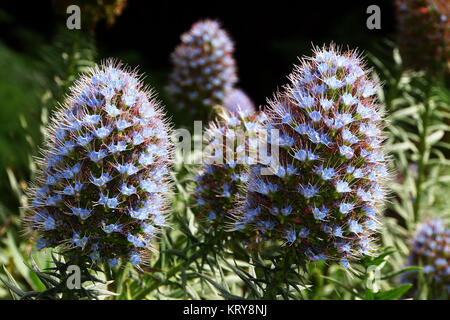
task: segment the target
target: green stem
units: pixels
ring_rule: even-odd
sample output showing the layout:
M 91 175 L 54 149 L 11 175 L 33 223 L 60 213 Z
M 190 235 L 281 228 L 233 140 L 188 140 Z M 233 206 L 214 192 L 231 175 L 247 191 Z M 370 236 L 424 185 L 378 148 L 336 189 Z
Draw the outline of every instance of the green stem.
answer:
M 421 208 L 422 196 L 422 186 L 425 178 L 426 172 L 426 164 L 428 147 L 427 144 L 428 128 L 430 113 L 430 105 L 429 101 L 431 93 L 431 78 L 427 75 L 425 94 L 424 109 L 421 114 L 422 130 L 420 137 L 419 148 L 419 157 L 417 178 L 416 185 L 416 195 L 415 200 L 413 204 L 414 220 L 415 223 L 419 222 L 421 217 L 420 212 Z
M 143 289 L 139 292 L 133 297 L 134 300 L 138 300 L 145 299 L 146 295 L 154 290 L 158 288 L 175 275 L 180 271 L 182 267 L 185 267 L 189 265 L 194 261 L 201 256 L 201 252 L 197 251 L 187 260 L 182 263 L 179 264 L 172 268 L 165 274 L 166 278 L 165 281 L 154 282 L 153 284 L 148 287 Z

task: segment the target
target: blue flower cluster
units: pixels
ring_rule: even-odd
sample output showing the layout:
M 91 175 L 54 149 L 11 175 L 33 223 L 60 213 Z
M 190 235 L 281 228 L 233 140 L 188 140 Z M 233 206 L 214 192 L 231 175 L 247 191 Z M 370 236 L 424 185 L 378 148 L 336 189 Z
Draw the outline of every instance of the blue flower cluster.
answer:
M 181 37 L 182 42 L 172 54 L 173 70 L 170 76 L 170 84 L 168 88 L 169 96 L 180 109 L 185 109 L 195 115 L 202 107 L 208 110 L 217 105 L 222 105 L 225 98 L 228 93 L 233 87 L 237 80 L 235 61 L 233 57 L 234 45 L 226 32 L 222 29 L 217 21 L 209 20 L 203 20 L 194 24 L 188 33 L 184 33 Z
M 378 87 L 377 81 L 370 78 L 363 62 L 355 51 L 341 52 L 332 44 L 331 47 L 317 48 L 313 57 L 302 60 L 289 77 L 290 83 L 271 100 L 267 111 L 271 144 L 277 143 L 280 148 L 278 159 L 272 156 L 269 167 L 263 168 L 271 174 L 263 174 L 259 165 L 251 171 L 247 195 L 235 217 L 234 230 L 251 230 L 261 242 L 271 240 L 282 242 L 284 246 L 294 247 L 310 261 L 327 260 L 338 260 L 346 269 L 350 261 L 372 253 L 374 232 L 379 228 L 378 213 L 385 197 L 384 185 L 388 175 L 382 143 L 384 139 L 383 130 L 383 108 L 378 104 L 374 95 Z
M 195 187 L 193 194 L 193 208 L 197 218 L 208 226 L 213 226 L 217 230 L 223 230 L 228 220 L 228 216 L 235 208 L 235 201 L 244 190 L 243 186 L 248 182 L 248 167 L 255 164 L 258 160 L 257 147 L 256 143 L 259 131 L 263 129 L 266 118 L 263 112 L 240 111 L 232 114 L 223 108 L 215 122 L 211 122 L 205 133 L 205 143 L 207 147 L 203 160 L 204 163 L 199 173 L 194 177 Z
M 253 103 L 249 97 L 240 89 L 234 88 L 226 95 L 224 100 L 223 107 L 228 111 L 232 113 L 237 114 L 241 111 L 250 113 L 255 111 L 255 107 Z
M 448 0 L 395 0 L 396 7 L 397 31 L 397 41 L 402 58 L 402 62 L 403 66 L 416 70 L 427 70 L 431 72 L 446 73 L 450 73 L 450 5 Z
M 80 78 L 71 89 L 71 93 L 50 126 L 43 159 L 38 160 L 40 170 L 30 193 L 33 200 L 28 209 L 29 213 L 27 220 L 32 233 L 38 235 L 37 247 L 41 249 L 47 247 L 60 247 L 69 254 L 90 256 L 93 261 L 107 261 L 113 266 L 121 259 L 127 260 L 135 265 L 146 262 L 156 237 L 167 224 L 168 202 L 167 194 L 171 188 L 168 172 L 172 159 L 172 147 L 169 137 L 170 128 L 158 103 L 138 79 L 137 75 L 112 62 L 94 68 Z
M 411 251 L 408 263 L 410 265 L 423 267 L 423 273 L 428 276 L 436 288 L 439 295 L 443 294 L 450 295 L 450 228 L 446 227 L 441 219 L 436 219 L 424 223 L 419 227 L 412 244 Z M 411 279 L 417 281 L 417 272 L 407 274 L 406 277 Z

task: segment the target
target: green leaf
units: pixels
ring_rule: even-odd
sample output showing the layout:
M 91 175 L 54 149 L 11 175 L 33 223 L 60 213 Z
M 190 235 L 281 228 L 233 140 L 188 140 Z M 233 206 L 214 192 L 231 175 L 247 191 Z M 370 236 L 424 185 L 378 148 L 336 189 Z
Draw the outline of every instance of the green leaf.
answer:
M 381 276 L 381 280 L 385 280 L 390 279 L 394 277 L 403 273 L 409 272 L 412 271 L 417 271 L 423 269 L 420 267 L 410 267 L 402 269 L 401 270 L 390 273 L 382 277 Z
M 396 300 L 400 298 L 402 296 L 411 288 L 412 284 L 405 284 L 396 288 L 386 291 L 380 292 L 375 295 L 375 299 L 378 300 Z
M 426 138 L 426 142 L 428 145 L 432 145 L 441 140 L 445 133 L 443 130 L 437 130 L 431 134 Z
M 11 274 L 10 274 L 5 266 L 3 266 L 3 269 L 6 274 L 8 278 L 11 283 L 8 282 L 4 280 L 0 277 L 0 281 L 2 281 L 9 290 L 11 295 L 14 300 L 18 300 L 25 294 L 19 287 L 17 283 Z
M 374 300 L 374 295 L 372 290 L 370 289 L 366 289 L 365 298 L 365 300 Z
M 221 286 L 218 283 L 202 274 L 198 273 L 197 273 L 200 277 L 204 279 L 214 286 L 214 287 L 220 291 L 221 295 L 227 299 L 234 300 L 242 300 L 243 298 L 232 294 Z
M 364 262 L 364 265 L 366 268 L 370 266 L 378 266 L 385 261 L 385 258 L 395 252 L 397 251 L 395 250 L 389 250 L 391 251 L 387 251 L 381 254 L 377 257 L 372 260 Z

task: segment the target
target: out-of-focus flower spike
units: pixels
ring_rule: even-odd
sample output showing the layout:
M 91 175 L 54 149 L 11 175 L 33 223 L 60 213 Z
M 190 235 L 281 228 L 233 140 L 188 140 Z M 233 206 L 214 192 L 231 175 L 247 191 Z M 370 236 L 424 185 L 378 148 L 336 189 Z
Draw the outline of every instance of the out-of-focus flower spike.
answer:
M 172 100 L 181 110 L 185 110 L 189 112 L 193 115 L 198 115 L 210 111 L 214 106 L 223 104 L 225 98 L 233 88 L 237 80 L 236 65 L 233 57 L 234 49 L 234 45 L 226 31 L 222 29 L 219 23 L 213 20 L 202 20 L 195 23 L 188 32 L 184 33 L 181 37 L 181 44 L 177 46 L 172 55 L 173 70 L 170 76 L 170 83 L 168 89 L 169 96 Z

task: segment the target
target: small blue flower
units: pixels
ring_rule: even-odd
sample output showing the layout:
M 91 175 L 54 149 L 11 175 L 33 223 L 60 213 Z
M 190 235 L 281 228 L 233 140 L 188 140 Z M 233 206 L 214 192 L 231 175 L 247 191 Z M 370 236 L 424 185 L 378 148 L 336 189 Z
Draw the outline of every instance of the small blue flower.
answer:
M 354 97 L 350 94 L 347 93 L 347 94 L 342 95 L 342 99 L 344 104 L 348 106 L 350 106 L 356 104 L 358 101 L 358 99 Z
M 369 137 L 376 137 L 378 134 L 379 130 L 376 126 L 376 125 L 372 123 L 364 124 L 366 123 L 361 123 L 359 129 L 360 132 Z
M 306 238 L 310 235 L 310 231 L 305 227 L 303 227 L 299 232 L 298 236 L 302 238 Z
M 130 263 L 134 266 L 138 265 L 141 261 L 141 258 L 139 254 L 140 253 L 134 252 L 130 255 Z
M 143 136 L 138 132 L 134 132 L 133 137 L 133 144 L 136 146 L 142 144 L 145 140 Z
M 96 178 L 92 176 L 91 177 L 90 182 L 99 187 L 102 187 L 107 183 L 112 180 L 112 178 L 109 174 L 105 173 L 104 173 L 98 178 Z
M 81 238 L 80 239 L 80 235 L 78 233 L 74 232 L 73 236 L 72 241 L 77 247 L 84 248 L 88 240 L 89 239 L 85 236 Z
M 349 186 L 348 182 L 347 182 L 340 180 L 336 182 L 336 189 L 338 193 L 343 193 L 352 192 L 351 188 Z
M 118 259 L 114 258 L 110 258 L 112 259 L 108 259 L 108 263 L 111 268 L 117 266 L 118 264 Z
M 321 138 L 320 133 L 311 128 L 309 128 L 308 133 L 307 131 L 310 141 L 316 144 L 320 143 L 321 142 Z
M 324 81 L 329 87 L 333 89 L 337 89 L 341 88 L 344 84 L 345 83 L 339 80 L 334 76 L 329 78 L 324 79 Z
M 291 229 L 289 229 L 285 231 L 285 239 L 288 241 L 286 242 L 292 243 L 296 241 L 296 234 L 295 230 Z
M 126 183 L 124 183 L 121 185 L 120 192 L 124 195 L 130 195 L 136 193 L 136 188 L 133 186 L 128 187 Z
M 145 179 L 140 182 L 140 187 L 147 192 L 152 193 L 158 192 L 158 187 L 156 183 L 150 179 L 148 178 L 149 179 Z
M 346 142 L 347 140 L 350 144 L 354 144 L 360 141 L 359 140 L 355 135 L 354 135 L 347 129 L 343 129 L 342 132 L 342 137 Z
M 427 265 L 423 267 L 423 272 L 426 274 L 431 273 L 435 271 L 435 267 L 431 265 Z
M 328 169 L 324 169 L 321 174 L 322 178 L 322 179 L 327 180 L 332 179 L 336 174 L 334 170 L 334 168 L 326 168 Z
M 75 175 L 74 174 L 70 169 L 67 169 L 62 172 L 62 177 L 66 179 L 73 179 L 71 178 Z
M 356 220 L 350 219 L 349 220 L 349 230 L 354 233 L 357 234 L 361 233 L 362 231 L 362 227 Z
M 44 222 L 44 226 L 45 230 L 53 230 L 56 226 L 56 224 L 54 218 L 50 216 L 47 216 Z
M 307 157 L 307 151 L 302 149 L 301 149 L 299 150 L 298 150 L 294 156 L 297 159 L 301 161 L 304 161 Z
M 142 226 L 144 233 L 148 235 L 153 236 L 157 231 L 157 229 L 150 223 L 143 223 Z
M 343 145 L 339 147 L 340 153 L 340 154 L 344 156 L 348 159 L 351 159 L 353 157 L 354 153 L 353 149 L 350 147 Z
M 279 145 L 282 146 L 292 147 L 293 146 L 295 141 L 294 140 L 293 138 L 286 134 L 287 135 L 282 134 L 279 138 Z
M 310 127 L 309 125 L 305 124 L 300 124 L 298 125 L 293 129 L 300 134 L 306 134 L 308 130 Z
M 292 205 L 291 207 L 290 205 L 286 207 L 281 209 L 281 213 L 285 216 L 289 216 L 292 212 L 293 210 Z
M 107 156 L 107 152 L 103 149 L 97 152 L 95 151 L 92 151 L 87 154 L 91 161 L 93 162 L 97 162 L 101 160 Z
M 108 200 L 106 202 L 107 207 L 112 208 L 116 208 L 118 204 L 118 202 L 117 197 L 112 197 L 114 198 L 108 198 Z
M 350 262 L 346 259 L 342 259 L 341 258 L 340 263 L 345 269 L 348 269 L 349 263 Z
M 338 129 L 344 126 L 345 126 L 353 121 L 352 115 L 350 114 L 341 114 L 337 113 L 335 117 L 335 127 Z
M 314 111 L 309 113 L 309 117 L 311 118 L 313 122 L 317 122 L 321 120 L 322 119 L 322 115 L 318 111 Z
M 286 167 L 286 171 L 288 175 L 293 175 L 297 173 L 297 167 L 296 169 L 293 165 L 289 164 Z
M 355 169 L 353 172 L 353 176 L 356 178 L 360 178 L 364 177 L 364 173 L 363 173 L 362 169 L 358 168 L 359 169 Z
M 341 203 L 339 206 L 339 210 L 342 214 L 346 215 L 347 214 L 351 211 L 353 210 L 354 206 L 352 203 Z
M 128 122 L 125 120 L 121 119 L 117 121 L 116 122 L 116 128 L 120 131 L 121 131 L 131 126 L 133 124 Z
M 275 173 L 278 177 L 282 178 L 286 175 L 286 171 L 284 167 L 278 165 L 275 169 Z
M 308 186 L 306 187 L 300 184 L 299 191 L 305 198 L 309 199 L 315 196 L 319 191 L 317 187 L 315 186 Z
M 116 168 L 116 169 L 119 173 L 124 174 L 127 172 L 128 168 L 128 164 L 123 165 L 119 164 L 117 164 L 115 168 Z
M 364 191 L 364 190 L 360 188 L 357 190 L 357 194 L 361 199 L 362 201 L 367 202 L 372 202 L 373 200 L 370 191 L 368 192 Z
M 147 243 L 140 238 L 131 234 L 128 234 L 127 239 L 130 242 L 136 247 L 140 248 L 141 247 L 145 247 Z
M 312 152 L 313 151 L 308 151 L 308 159 L 311 161 L 318 159 L 319 157 Z
M 68 195 L 74 195 L 75 191 L 73 187 L 73 186 L 70 185 L 66 187 L 65 188 L 62 192 L 63 194 Z
M 129 211 L 130 216 L 133 218 L 140 220 L 144 220 L 148 219 L 149 211 L 144 208 L 139 208 L 135 210 L 132 208 L 130 208 Z
M 376 222 L 375 221 L 371 219 L 367 219 L 364 224 L 367 229 L 374 231 L 378 230 L 378 226 Z
M 299 101 L 298 105 L 303 108 L 311 108 L 315 103 L 315 99 L 313 97 L 309 96 L 304 96 L 306 97 L 301 97 Z
M 144 152 L 143 154 L 142 152 L 138 160 L 139 164 L 146 166 L 150 165 L 154 163 L 154 159 L 152 155 Z
M 329 68 L 329 64 L 327 63 L 322 63 L 318 65 L 318 69 L 321 74 L 323 74 L 327 72 Z
M 320 103 L 323 109 L 327 111 L 333 106 L 333 101 L 331 100 L 329 100 L 325 98 L 324 98 L 320 100 Z
M 127 163 L 129 164 L 126 164 L 127 168 L 127 175 L 131 176 L 132 175 L 133 175 L 139 171 L 139 169 L 131 163 Z
M 158 226 L 164 226 L 165 224 L 165 220 L 166 222 L 164 215 L 160 214 L 156 214 L 158 215 L 154 215 L 152 216 L 153 222 L 154 224 Z
M 435 265 L 439 267 L 445 266 L 449 263 L 448 262 L 446 259 L 442 258 L 439 258 L 435 260 L 434 263 Z
M 95 115 L 97 114 L 92 115 L 88 114 L 84 116 L 83 123 L 87 124 L 88 125 L 95 125 L 99 122 L 101 118 L 100 115 Z
M 48 246 L 47 242 L 43 239 L 39 239 L 36 244 L 36 246 L 37 250 L 41 250 L 47 247 Z
M 336 237 L 343 237 L 343 232 L 341 227 L 335 227 L 333 231 L 333 235 Z
M 216 214 L 212 211 L 210 211 L 208 216 L 208 220 L 215 220 L 216 218 Z
M 62 129 L 58 129 L 56 133 L 56 138 L 59 140 L 63 140 L 65 138 L 66 134 L 66 130 Z
M 102 139 L 106 138 L 112 131 L 111 127 L 107 126 L 108 127 L 101 127 L 95 130 L 94 131 L 94 132 L 97 137 L 97 138 Z
M 337 247 L 340 252 L 349 253 L 351 252 L 351 247 L 349 243 L 348 242 L 338 241 L 340 242 L 336 242 Z
M 282 123 L 285 124 L 291 124 L 292 122 L 292 118 L 291 114 L 287 113 L 281 120 Z
M 109 234 L 113 232 L 120 232 L 121 230 L 121 226 L 123 225 L 117 224 L 110 224 L 105 226 L 104 225 L 103 229 L 105 233 Z
M 222 196 L 227 198 L 231 197 L 230 188 L 230 186 L 227 182 L 223 187 L 223 189 Z
M 322 211 L 317 208 L 314 208 L 313 211 L 313 215 L 315 219 L 321 221 L 327 216 L 328 210 L 322 210 Z
M 268 186 L 269 191 L 273 193 L 274 192 L 278 191 L 278 185 L 274 183 L 268 182 L 267 186 Z
M 56 184 L 57 183 L 57 179 L 53 176 L 52 175 L 48 175 L 47 178 L 46 182 L 47 184 L 47 185 L 51 186 Z
M 127 93 L 123 95 L 121 100 L 125 103 L 124 104 L 130 107 L 131 107 L 135 104 L 136 98 L 135 93 L 133 92 L 127 92 Z
M 105 110 L 109 116 L 114 118 L 122 113 L 122 111 L 118 109 L 117 108 L 116 106 L 109 103 L 108 102 L 105 106 Z
M 79 216 L 82 220 L 86 220 L 90 215 L 91 211 L 87 209 L 79 209 L 78 214 Z

